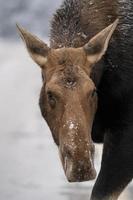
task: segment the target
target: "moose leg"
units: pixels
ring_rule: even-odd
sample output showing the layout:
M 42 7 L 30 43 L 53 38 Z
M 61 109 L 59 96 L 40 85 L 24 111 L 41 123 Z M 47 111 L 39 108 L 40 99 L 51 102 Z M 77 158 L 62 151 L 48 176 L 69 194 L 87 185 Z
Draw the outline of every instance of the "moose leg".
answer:
M 91 200 L 117 200 L 119 196 L 124 189 L 132 179 L 133 177 L 133 127 L 132 129 L 124 131 L 114 131 L 106 133 L 104 141 L 104 145 L 102 161 L 101 169 L 96 182 L 93 189 L 92 193 Z

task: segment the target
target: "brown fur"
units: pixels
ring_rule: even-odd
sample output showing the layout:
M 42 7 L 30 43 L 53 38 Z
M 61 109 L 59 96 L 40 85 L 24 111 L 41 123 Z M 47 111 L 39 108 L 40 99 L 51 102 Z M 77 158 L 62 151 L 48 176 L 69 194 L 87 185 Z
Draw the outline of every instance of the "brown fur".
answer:
M 77 181 L 87 181 L 95 178 L 96 174 L 93 163 L 94 151 L 94 146 L 91 137 L 92 126 L 97 107 L 97 99 L 96 86 L 91 77 L 91 73 L 94 66 L 102 57 L 105 53 L 107 49 L 109 41 L 117 25 L 118 21 L 115 22 L 103 30 L 95 36 L 83 46 L 79 48 L 75 48 L 70 46 L 65 48 L 64 47 L 55 49 L 49 47 L 42 41 L 38 38 L 22 28 L 18 27 L 21 36 L 25 43 L 30 55 L 37 64 L 41 66 L 44 81 L 40 97 L 40 106 L 43 117 L 47 122 L 51 130 L 55 142 L 59 148 L 62 164 L 68 180 L 72 182 Z

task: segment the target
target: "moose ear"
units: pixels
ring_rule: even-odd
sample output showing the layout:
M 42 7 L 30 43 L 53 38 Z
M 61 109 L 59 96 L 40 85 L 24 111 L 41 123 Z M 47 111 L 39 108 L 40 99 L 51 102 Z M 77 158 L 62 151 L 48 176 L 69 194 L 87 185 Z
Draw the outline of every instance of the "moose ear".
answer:
M 99 61 L 105 53 L 108 47 L 108 45 L 112 35 L 116 28 L 119 20 L 118 19 L 114 21 L 115 22 L 111 24 L 111 25 L 107 27 L 95 36 L 83 47 L 85 51 L 87 54 L 88 60 L 93 64 Z
M 43 66 L 47 61 L 48 51 L 49 53 L 50 48 L 42 41 L 34 35 L 33 35 L 23 28 L 18 25 L 17 24 L 17 28 L 20 35 L 26 46 L 29 53 L 32 58 L 38 65 Z

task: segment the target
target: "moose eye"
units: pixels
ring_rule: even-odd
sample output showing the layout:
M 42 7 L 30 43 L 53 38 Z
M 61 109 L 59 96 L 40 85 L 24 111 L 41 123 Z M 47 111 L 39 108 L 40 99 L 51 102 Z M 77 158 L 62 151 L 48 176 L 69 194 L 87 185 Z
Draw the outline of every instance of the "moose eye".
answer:
M 48 101 L 51 107 L 54 108 L 56 104 L 56 99 L 53 93 L 49 91 L 47 93 Z
M 98 90 L 94 89 L 91 94 L 91 96 L 92 98 L 96 96 L 97 95 L 97 91 Z

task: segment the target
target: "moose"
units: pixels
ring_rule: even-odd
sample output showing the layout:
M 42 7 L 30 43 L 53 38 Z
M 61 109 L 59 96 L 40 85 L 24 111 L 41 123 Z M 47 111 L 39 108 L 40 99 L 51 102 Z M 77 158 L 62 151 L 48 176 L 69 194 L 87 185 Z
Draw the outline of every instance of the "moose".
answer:
M 133 0 L 65 0 L 54 15 L 51 22 L 50 43 L 50 47 L 37 37 L 18 25 L 18 30 L 32 59 L 40 66 L 43 85 L 41 91 L 39 102 L 42 115 L 50 128 L 54 140 L 59 149 L 60 156 L 64 171 L 69 182 L 79 182 L 91 180 L 96 178 L 96 171 L 94 165 L 94 154 L 95 148 L 94 143 L 103 143 L 103 152 L 100 172 L 97 179 L 92 192 L 91 200 L 117 200 L 124 189 L 129 184 L 133 177 L 133 12 Z

